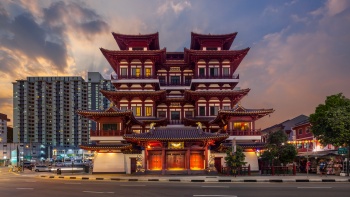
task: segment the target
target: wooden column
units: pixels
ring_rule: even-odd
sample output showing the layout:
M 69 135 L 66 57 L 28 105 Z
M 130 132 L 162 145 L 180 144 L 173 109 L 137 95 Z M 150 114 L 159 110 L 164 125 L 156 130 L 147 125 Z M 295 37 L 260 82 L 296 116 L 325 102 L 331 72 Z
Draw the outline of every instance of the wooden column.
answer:
M 221 79 L 223 75 L 222 63 L 222 60 L 220 60 L 219 63 L 219 73 Z
M 165 149 L 165 145 L 163 142 L 162 151 L 162 156 L 161 160 L 162 164 L 162 175 L 165 175 L 166 165 L 165 166 L 166 162 L 166 158 Z
M 206 74 L 205 75 L 207 80 L 209 77 L 209 62 L 210 61 L 206 60 Z
M 128 62 L 128 74 L 127 72 L 128 77 L 126 78 L 131 78 L 131 64 L 129 60 Z
M 186 168 L 189 175 L 191 171 L 190 168 L 190 147 L 187 147 L 186 154 Z
M 208 165 L 208 146 L 206 143 L 205 148 L 205 162 L 204 169 L 207 169 Z
M 146 144 L 142 145 L 144 146 L 145 153 L 144 158 L 144 169 L 147 170 L 148 170 L 148 164 L 147 166 L 148 160 L 148 152 Z

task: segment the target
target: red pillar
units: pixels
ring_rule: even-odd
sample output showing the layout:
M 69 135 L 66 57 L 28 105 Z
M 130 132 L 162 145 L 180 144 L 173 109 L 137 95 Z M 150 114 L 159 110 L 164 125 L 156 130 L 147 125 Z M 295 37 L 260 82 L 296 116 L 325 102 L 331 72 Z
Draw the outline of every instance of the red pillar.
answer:
M 144 169 L 147 170 L 148 170 L 148 165 L 147 167 L 148 159 L 148 151 L 146 147 L 143 148 L 145 148 L 144 151 L 145 149 L 144 162 Z
M 207 169 L 208 167 L 208 145 L 206 145 L 205 148 L 205 163 L 204 168 Z
M 161 163 L 162 161 L 162 175 L 166 174 L 165 173 L 166 167 L 165 162 L 166 164 L 166 161 L 165 148 L 163 144 L 162 151 L 162 156 L 161 161 L 162 159 Z

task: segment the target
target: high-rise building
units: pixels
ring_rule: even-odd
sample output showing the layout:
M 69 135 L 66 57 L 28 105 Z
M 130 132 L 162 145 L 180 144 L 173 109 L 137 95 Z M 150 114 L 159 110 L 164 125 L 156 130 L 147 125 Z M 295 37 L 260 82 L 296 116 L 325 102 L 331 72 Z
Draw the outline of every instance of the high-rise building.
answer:
M 8 119 L 6 114 L 4 114 L 0 113 L 0 143 L 7 143 L 7 122 L 11 121 L 9 120 L 11 119 Z
M 88 106 L 87 106 L 89 110 L 95 110 L 104 109 L 108 107 L 110 103 L 110 101 L 106 98 L 103 95 L 100 91 L 101 90 L 115 90 L 114 86 L 113 85 L 110 80 L 104 79 L 102 75 L 98 72 L 88 72 L 88 77 L 87 81 L 88 87 L 87 92 L 88 90 Z M 96 130 L 96 122 L 94 121 L 89 120 L 89 131 L 92 130 Z
M 87 101 L 88 95 L 87 88 L 87 84 L 82 77 L 75 76 L 61 77 L 28 77 L 24 80 L 18 80 L 13 83 L 13 112 L 14 116 L 13 129 L 14 142 L 27 143 L 39 143 L 47 147 L 47 153 L 46 157 L 51 157 L 51 153 L 54 148 L 65 153 L 71 150 L 73 154 L 77 153 L 78 145 L 84 143 L 88 143 L 89 139 L 88 126 L 88 120 L 80 117 L 76 115 L 75 111 L 82 108 L 87 109 L 88 104 Z

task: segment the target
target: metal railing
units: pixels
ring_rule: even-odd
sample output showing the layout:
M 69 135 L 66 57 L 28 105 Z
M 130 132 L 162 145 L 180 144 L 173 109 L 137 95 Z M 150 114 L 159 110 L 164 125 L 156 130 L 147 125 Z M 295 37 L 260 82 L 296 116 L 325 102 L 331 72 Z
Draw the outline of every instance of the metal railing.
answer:
M 143 75 L 139 74 L 141 75 L 111 75 L 111 79 L 113 80 L 124 79 L 157 79 L 157 76 L 155 75 Z
M 168 124 L 173 125 L 179 125 L 183 124 L 183 120 L 168 120 Z
M 229 130 L 226 132 L 230 134 L 228 135 L 235 136 L 261 136 L 261 130 L 247 130 L 243 131 L 233 130 Z
M 194 78 L 197 79 L 239 79 L 239 74 L 235 75 L 230 75 L 224 74 L 220 76 L 219 74 L 215 75 L 194 75 Z
M 90 136 L 124 136 L 122 135 L 127 134 L 122 130 L 97 130 L 95 131 L 91 130 L 90 132 Z

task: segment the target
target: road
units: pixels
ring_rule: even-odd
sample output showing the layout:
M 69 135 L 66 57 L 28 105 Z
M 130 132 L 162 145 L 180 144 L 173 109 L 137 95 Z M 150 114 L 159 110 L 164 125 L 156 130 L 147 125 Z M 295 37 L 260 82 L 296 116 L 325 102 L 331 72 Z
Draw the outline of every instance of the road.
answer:
M 78 180 L 44 179 L 29 175 L 25 176 L 7 172 L 3 170 L 0 174 L 0 197 L 45 197 L 55 196 L 74 197 L 112 197 L 116 196 L 121 197 L 125 196 L 142 197 L 150 196 L 155 197 L 177 197 L 181 196 L 188 197 L 231 197 L 236 196 L 241 197 L 245 196 L 274 197 L 282 197 L 296 196 L 301 197 L 305 196 L 316 197 L 346 197 L 350 196 L 350 182 L 324 183 L 233 183 L 221 183 L 169 182 L 131 182 Z

